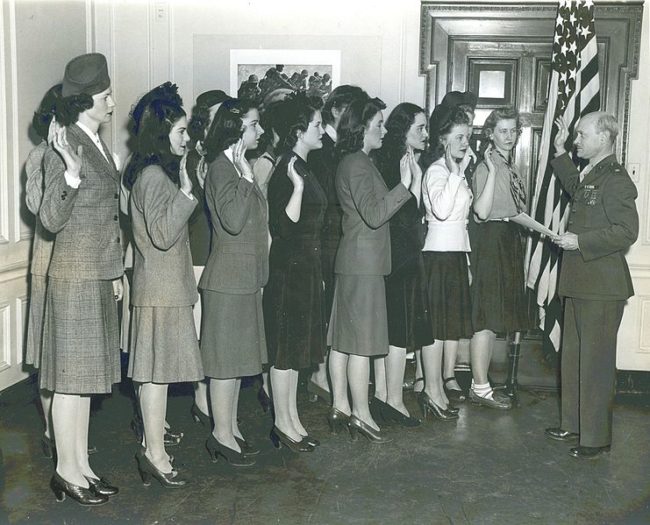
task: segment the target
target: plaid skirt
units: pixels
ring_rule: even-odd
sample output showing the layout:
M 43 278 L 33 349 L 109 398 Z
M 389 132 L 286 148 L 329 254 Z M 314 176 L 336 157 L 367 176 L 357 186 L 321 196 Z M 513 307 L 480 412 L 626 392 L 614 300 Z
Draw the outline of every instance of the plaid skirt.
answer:
M 47 293 L 40 374 L 40 387 L 57 393 L 82 394 L 111 393 L 112 384 L 120 382 L 119 330 L 117 308 L 110 280 L 96 281 L 77 281 L 49 278 Z
M 47 276 L 31 275 L 29 308 L 25 362 L 37 369 L 40 368 L 42 340 L 46 299 L 47 281 Z

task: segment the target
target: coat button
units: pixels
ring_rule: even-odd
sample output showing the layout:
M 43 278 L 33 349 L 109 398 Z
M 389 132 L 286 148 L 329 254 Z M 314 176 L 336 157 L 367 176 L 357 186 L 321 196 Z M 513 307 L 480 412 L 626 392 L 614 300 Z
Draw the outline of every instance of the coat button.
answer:
M 114 221 L 118 221 L 118 217 L 119 219 L 118 215 L 114 215 L 113 219 Z
M 118 199 L 119 198 L 119 194 L 117 193 L 114 194 L 114 199 Z

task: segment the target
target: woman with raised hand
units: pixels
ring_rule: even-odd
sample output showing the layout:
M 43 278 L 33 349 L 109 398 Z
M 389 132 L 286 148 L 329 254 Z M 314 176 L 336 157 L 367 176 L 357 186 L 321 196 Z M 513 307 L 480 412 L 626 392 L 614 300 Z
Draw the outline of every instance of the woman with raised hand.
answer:
M 144 426 L 144 444 L 136 455 L 140 475 L 146 485 L 152 476 L 167 488 L 183 487 L 186 482 L 178 478 L 164 447 L 165 421 L 169 383 L 201 380 L 203 375 L 192 309 L 198 297 L 193 271 L 188 239 L 188 219 L 197 205 L 186 168 L 188 134 L 186 115 L 176 86 L 168 82 L 146 93 L 131 111 L 131 123 L 134 140 L 134 150 L 124 176 L 126 186 L 130 191 L 130 211 L 134 242 L 134 269 L 131 301 L 133 306 L 128 376 L 140 385 L 138 398 Z
M 510 333 L 531 328 L 524 278 L 524 250 L 520 226 L 506 219 L 525 211 L 526 195 L 524 182 L 514 164 L 514 151 L 521 128 L 519 113 L 512 108 L 496 109 L 487 117 L 483 129 L 487 145 L 483 153 L 483 159 L 477 166 L 473 179 L 474 200 L 473 207 L 473 219 L 477 222 L 473 250 L 472 317 L 474 332 L 470 346 L 473 379 L 469 397 L 473 403 L 497 409 L 511 409 L 511 399 L 505 395 L 493 390 L 488 378 L 488 373 L 497 333 Z
M 47 274 L 55 236 L 45 229 L 39 217 L 39 212 L 43 195 L 43 157 L 53 139 L 56 128 L 55 114 L 58 101 L 61 97 L 61 83 L 48 90 L 33 117 L 32 127 L 41 141 L 28 155 L 25 168 L 27 173 L 26 190 L 26 203 L 28 208 L 35 216 L 35 228 L 32 243 L 32 256 L 30 268 L 30 294 L 25 362 L 37 369 L 40 369 L 42 338 L 47 284 Z M 39 393 L 45 426 L 41 441 L 43 454 L 50 459 L 54 456 L 54 435 L 51 428 L 51 414 L 52 392 L 41 388 Z
M 280 147 L 284 152 L 271 178 L 268 189 L 269 223 L 272 240 L 269 261 L 269 281 L 264 290 L 263 300 L 275 420 L 271 438 L 278 448 L 281 443 L 294 451 L 312 451 L 320 442 L 310 436 L 300 421 L 297 405 L 298 372 L 302 369 L 312 369 L 323 361 L 326 347 L 321 258 L 321 234 L 327 199 L 323 188 L 307 167 L 309 153 L 322 147 L 323 130 L 319 99 L 310 99 L 300 94 L 288 98 L 278 106 Z
M 212 220 L 213 246 L 199 284 L 202 293 L 203 319 L 201 338 L 201 351 L 205 375 L 210 378 L 209 386 L 214 429 L 206 442 L 206 448 L 214 461 L 221 455 L 234 466 L 249 466 L 255 464 L 251 456 L 258 452 L 243 437 L 238 427 L 237 412 L 241 377 L 259 375 L 267 358 L 261 291 L 268 278 L 268 227 L 266 199 L 254 180 L 252 169 L 245 156 L 246 150 L 256 148 L 263 132 L 257 107 L 247 101 L 232 99 L 223 103 L 217 113 L 206 138 L 206 160 L 209 164 L 205 187 L 206 200 Z
M 391 272 L 389 219 L 418 191 L 420 181 L 407 169 L 401 171 L 399 184 L 390 191 L 369 156 L 372 151 L 380 148 L 386 131 L 382 111 L 386 105 L 378 99 L 363 97 L 352 102 L 343 115 L 338 130 L 337 150 L 341 158 L 337 171 L 336 187 L 343 214 L 343 233 L 336 259 L 336 284 L 328 337 L 331 342 L 330 367 L 333 391 L 333 406 L 328 417 L 332 430 L 336 431 L 342 426 L 348 426 L 354 440 L 359 432 L 371 441 L 378 443 L 389 441 L 380 431 L 369 410 L 368 399 L 368 387 L 371 357 L 385 356 L 389 348 L 384 277 Z M 352 408 L 347 395 L 348 383 L 352 396 Z
M 423 249 L 427 284 L 428 306 L 435 341 L 432 347 L 422 350 L 422 362 L 424 370 L 424 388 L 418 398 L 425 417 L 429 412 L 438 419 L 447 421 L 458 418 L 458 410 L 451 405 L 443 387 L 442 374 L 443 346 L 446 353 L 449 349 L 455 355 L 459 339 L 471 337 L 472 332 L 468 254 L 470 247 L 467 226 L 472 194 L 464 175 L 464 168 L 468 160 L 470 122 L 465 110 L 450 107 L 438 112 L 440 117 L 435 121 L 436 128 L 431 129 L 430 151 L 435 161 L 428 167 L 423 180 L 423 199 L 426 212 L 427 232 Z
M 62 501 L 67 495 L 82 505 L 100 505 L 119 490 L 94 473 L 88 461 L 88 434 L 91 394 L 110 394 L 113 384 L 120 381 L 119 327 L 116 302 L 121 299 L 123 270 L 119 223 L 119 175 L 110 153 L 97 133 L 101 125 L 110 121 L 114 104 L 106 60 L 102 54 L 93 53 L 76 57 L 67 64 L 62 85 L 62 97 L 56 116 L 59 127 L 53 139 L 53 148 L 46 151 L 43 161 L 45 184 L 39 215 L 44 227 L 56 235 L 49 268 L 39 387 L 53 392 L 52 418 L 57 454 L 56 470 L 50 485 L 58 501 Z
M 415 158 L 426 148 L 427 135 L 425 110 L 414 104 L 402 103 L 395 107 L 389 116 L 385 125 L 387 132 L 381 149 L 377 150 L 376 162 L 389 190 L 399 185 L 403 170 L 411 170 L 414 178 L 415 198 L 411 199 L 395 213 L 389 221 L 391 248 L 391 272 L 386 279 L 386 295 L 389 347 L 387 356 L 374 359 L 375 391 L 370 405 L 374 418 L 406 427 L 420 426 L 420 421 L 410 415 L 403 401 L 403 385 L 407 351 L 411 351 L 431 345 L 433 341 L 426 305 L 424 269 L 422 254 L 422 217 L 419 207 L 421 201 L 420 184 L 422 173 Z

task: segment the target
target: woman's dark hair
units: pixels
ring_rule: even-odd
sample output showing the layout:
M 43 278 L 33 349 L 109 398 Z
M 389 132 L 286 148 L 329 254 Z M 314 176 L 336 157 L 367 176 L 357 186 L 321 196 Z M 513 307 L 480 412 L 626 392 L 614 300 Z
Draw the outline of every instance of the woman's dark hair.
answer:
M 41 139 L 47 140 L 50 123 L 56 114 L 61 98 L 62 84 L 57 84 L 49 89 L 45 94 L 38 108 L 33 116 L 32 122 L 32 126 L 34 130 Z
M 471 125 L 470 119 L 464 110 L 458 107 L 453 107 L 433 123 L 431 121 L 434 119 L 430 119 L 430 127 L 429 132 L 430 136 L 428 149 L 422 156 L 420 162 L 423 169 L 424 169 L 444 155 L 444 146 L 441 142 L 441 139 L 452 131 L 453 127 L 459 125 Z
M 485 150 L 491 141 L 491 136 L 500 120 L 515 120 L 518 134 L 521 130 L 521 120 L 519 112 L 513 108 L 510 107 L 506 108 L 494 109 L 487 117 L 483 126 L 482 132 L 485 139 L 482 142 L 479 153 L 479 156 L 483 157 Z
M 207 127 L 209 123 L 210 113 L 210 108 L 202 105 L 198 105 L 193 109 L 190 121 L 189 121 L 187 130 L 191 140 L 195 143 L 204 140 Z
M 160 166 L 173 183 L 179 185 L 179 171 L 180 157 L 172 153 L 169 135 L 177 121 L 187 115 L 182 107 L 182 99 L 178 94 L 176 85 L 167 82 L 150 91 L 142 97 L 134 107 L 130 115 L 129 127 L 133 140 L 133 153 L 125 171 L 124 180 L 126 188 L 131 189 L 138 176 L 147 166 L 154 165 Z
M 281 117 L 282 100 L 277 100 L 260 108 L 260 124 L 264 131 L 258 142 L 258 146 L 255 150 L 247 151 L 246 158 L 258 158 L 267 152 L 271 153 L 275 157 L 277 153 L 274 148 L 274 131 L 279 137 L 278 126 L 278 121 Z M 280 144 L 277 144 L 278 150 Z
M 207 152 L 205 157 L 207 162 L 213 162 L 219 154 L 238 141 L 242 135 L 243 121 L 244 116 L 252 109 L 258 108 L 252 101 L 236 99 L 231 99 L 224 102 L 219 108 L 211 125 L 204 143 Z
M 313 118 L 315 113 L 320 110 L 322 103 L 321 98 L 309 97 L 303 93 L 298 93 L 287 96 L 280 104 L 277 111 L 276 130 L 280 138 L 278 145 L 278 153 L 283 153 L 289 151 L 296 145 L 298 138 L 297 134 L 301 131 L 304 132 L 308 129 L 310 123 Z
M 332 108 L 339 110 L 348 105 L 354 100 L 367 95 L 363 89 L 359 87 L 351 85 L 340 85 L 333 90 L 327 97 L 326 101 L 322 109 L 323 122 L 327 124 L 332 124 L 334 120 L 332 113 Z
M 336 152 L 340 158 L 349 153 L 357 152 L 363 148 L 364 141 L 364 137 L 367 127 L 376 114 L 386 108 L 385 103 L 377 98 L 371 98 L 366 95 L 351 102 L 343 114 L 337 130 Z
M 424 114 L 424 110 L 420 107 L 411 103 L 401 103 L 392 110 L 385 123 L 387 132 L 384 138 L 383 145 L 378 153 L 381 158 L 387 159 L 401 159 L 405 153 L 407 148 L 406 141 L 406 135 L 413 124 L 418 114 Z
M 64 126 L 69 126 L 77 122 L 80 114 L 93 107 L 94 103 L 92 96 L 84 93 L 76 95 L 72 95 L 67 97 L 62 97 L 59 104 L 57 105 L 56 118 L 59 123 Z

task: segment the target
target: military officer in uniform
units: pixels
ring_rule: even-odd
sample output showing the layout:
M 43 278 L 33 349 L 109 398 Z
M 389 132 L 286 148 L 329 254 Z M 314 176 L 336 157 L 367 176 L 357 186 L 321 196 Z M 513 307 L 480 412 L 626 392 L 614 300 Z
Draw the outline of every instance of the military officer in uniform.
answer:
M 576 127 L 574 143 L 578 157 L 589 161 L 581 172 L 577 169 L 564 149 L 569 134 L 566 123 L 561 117 L 556 120 L 558 131 L 555 141 L 556 156 L 552 161 L 553 171 L 571 197 L 571 209 L 566 233 L 552 239 L 563 251 L 558 294 L 564 298 L 564 326 L 561 367 L 562 398 L 560 427 L 546 429 L 547 436 L 560 441 L 578 441 L 578 446 L 570 449 L 570 454 L 577 458 L 594 458 L 610 450 L 612 430 L 612 407 L 615 391 L 616 339 L 626 299 L 633 295 L 633 287 L 624 253 L 637 239 L 639 223 L 635 202 L 637 189 L 624 168 L 617 162 L 614 149 L 619 127 L 614 117 L 602 112 L 593 112 L 582 117 Z

